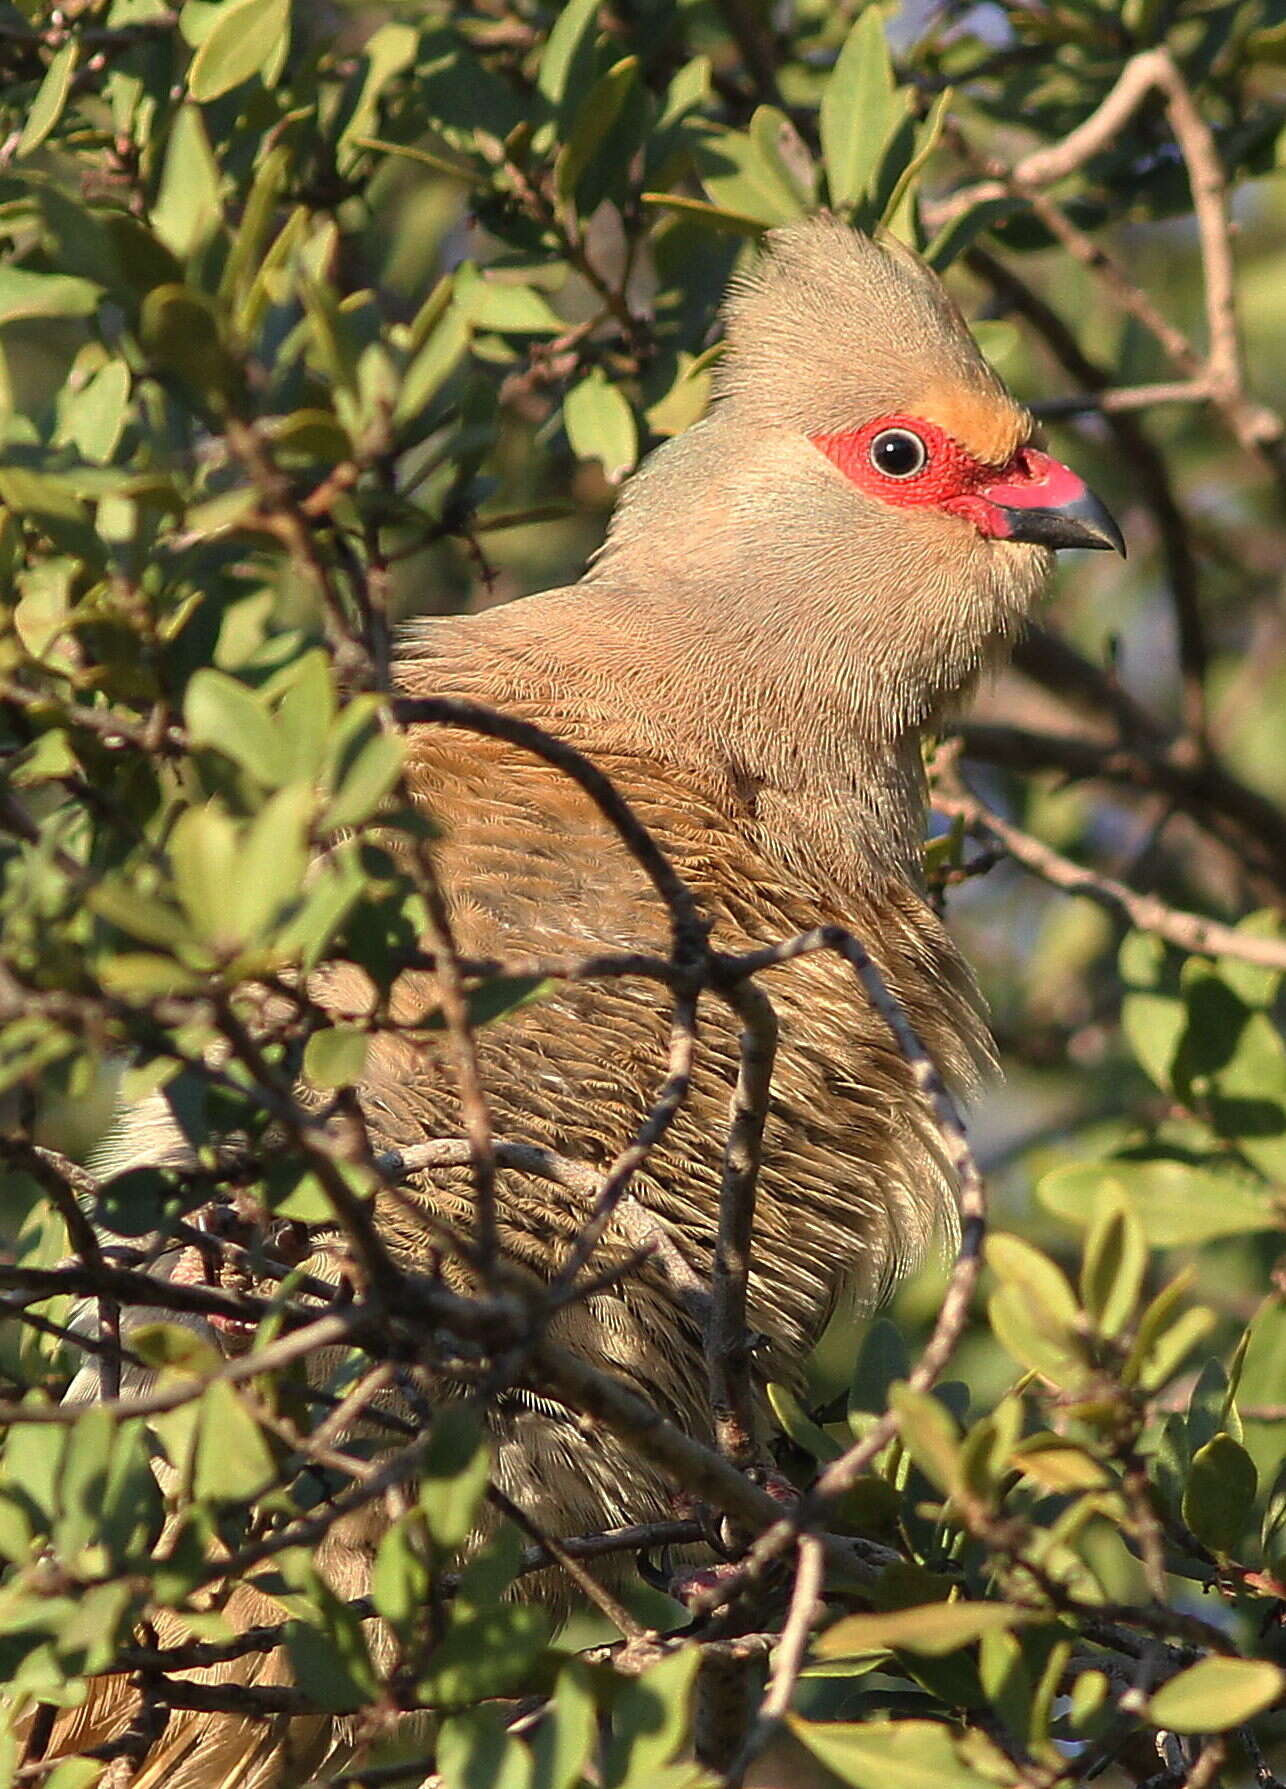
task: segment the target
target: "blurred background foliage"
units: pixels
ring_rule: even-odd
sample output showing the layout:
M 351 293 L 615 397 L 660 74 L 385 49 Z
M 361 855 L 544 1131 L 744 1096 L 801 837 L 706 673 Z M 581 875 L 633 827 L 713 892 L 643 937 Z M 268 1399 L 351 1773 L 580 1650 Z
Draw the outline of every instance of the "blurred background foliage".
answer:
M 342 954 L 387 978 L 423 915 L 370 825 L 410 825 L 378 703 L 397 621 L 504 602 L 580 574 L 637 459 L 703 412 L 723 286 L 764 229 L 824 204 L 910 240 L 944 271 L 997 367 L 1118 515 L 1131 557 L 1064 559 L 1038 646 L 981 691 L 965 742 L 973 787 L 1023 831 L 1139 891 L 1273 938 L 1286 873 L 1281 830 L 1253 824 L 1286 796 L 1286 638 L 1281 411 L 1286 404 L 1286 11 L 1277 0 L 1051 0 L 1045 5 L 634 0 L 462 5 L 165 0 L 5 0 L 0 6 L 0 723 L 3 727 L 0 1075 L 13 1135 L 83 1160 L 107 1125 L 123 1071 L 130 1097 L 201 1061 L 233 991 L 264 974 Z M 988 871 L 942 821 L 934 881 L 991 1001 L 1005 1074 L 975 1116 L 997 1218 L 1072 1275 L 1017 1314 L 979 1300 L 953 1365 L 955 1416 L 991 1412 L 1023 1369 L 1044 1376 L 1066 1445 L 1119 1464 L 1112 1423 L 1077 1408 L 1068 1334 L 1136 1335 L 1135 1300 L 1176 1288 L 1185 1344 L 1155 1372 L 1145 1450 L 1187 1546 L 1174 1592 L 1253 1652 L 1280 1642 L 1286 1330 L 1279 1262 L 1286 1217 L 1286 1066 L 1277 971 L 1183 952 L 1003 860 Z M 1208 293 L 1186 164 L 1156 95 L 1055 186 L 1058 218 L 1113 259 L 1109 278 L 1005 170 L 1084 123 L 1136 55 L 1166 45 L 1209 130 L 1228 190 L 1247 390 L 1111 407 L 1093 395 L 1194 378 L 1121 283 L 1192 343 L 1206 340 Z M 797 1475 L 859 1431 L 938 1312 L 943 1276 L 930 1270 L 897 1294 L 892 1330 L 836 1326 L 816 1359 L 817 1422 L 783 1400 L 784 1457 Z M 1110 1602 L 1141 1595 L 1100 1482 L 1046 1468 L 1068 1541 Z M 1050 1770 L 1111 1725 L 1091 1693 L 1052 1729 L 1054 1677 L 1036 1652 L 1020 1660 L 1032 1706 L 1009 1730 L 1028 1765 Z M 2 1218 L 15 1262 L 44 1268 L 68 1255 L 66 1216 L 31 1166 L 12 1159 Z M 1223 775 L 1204 807 L 1143 776 L 1061 774 L 1013 730 Z M 366 1040 L 305 1020 L 269 1065 L 329 1091 L 358 1079 Z M 12 1396 L 61 1388 L 76 1362 L 58 1336 L 9 1322 L 0 1349 Z M 130 1235 L 209 1196 L 209 1184 L 110 1187 L 96 1212 Z M 190 1120 L 200 1146 L 264 1125 L 250 1068 Z M 329 1208 L 311 1164 L 272 1159 L 261 1198 L 305 1223 Z M 666 1747 L 626 1708 L 611 1782 L 657 1782 Z M 42 1695 L 108 1656 L 81 1637 L 44 1644 L 25 1684 Z M 507 1745 L 485 1722 L 448 1737 L 443 1767 L 453 1783 Z M 811 1683 L 804 1705 L 827 1716 L 900 1707 L 879 1673 L 870 1699 Z M 1090 1227 L 1123 1304 L 1108 1323 L 1082 1258 Z M 899 1681 L 940 1710 L 970 1697 L 927 1667 Z M 46 1531 L 32 1512 L 1 1542 L 25 1596 L 22 1551 Z M 98 1608 L 108 1651 L 139 1611 L 128 1594 Z M 9 1480 L 28 1477 L 37 1429 L 16 1428 Z M 995 1282 L 1030 1289 L 1030 1259 L 1000 1253 Z M 244 1476 L 204 1487 L 218 1511 L 257 1490 Z M 857 1751 L 831 1760 L 851 1782 L 888 1778 Z M 979 1654 L 988 1685 L 1012 1662 L 999 1637 Z M 119 1564 L 139 1543 L 122 1515 L 107 1551 Z M 663 1701 L 687 1695 L 692 1670 L 669 1661 Z M 241 1455 L 272 1465 L 252 1421 Z M 857 1358 L 850 1418 L 834 1421 Z M 915 1531 L 922 1564 L 942 1541 Z

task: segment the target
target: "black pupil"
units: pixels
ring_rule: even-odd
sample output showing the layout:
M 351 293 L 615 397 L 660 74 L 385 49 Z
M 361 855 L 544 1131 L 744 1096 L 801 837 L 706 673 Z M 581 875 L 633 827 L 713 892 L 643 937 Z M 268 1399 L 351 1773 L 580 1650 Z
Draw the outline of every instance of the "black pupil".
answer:
M 876 462 L 881 471 L 892 476 L 903 477 L 910 475 L 920 468 L 923 458 L 923 450 L 918 440 L 907 432 L 891 431 L 877 438 L 874 449 Z

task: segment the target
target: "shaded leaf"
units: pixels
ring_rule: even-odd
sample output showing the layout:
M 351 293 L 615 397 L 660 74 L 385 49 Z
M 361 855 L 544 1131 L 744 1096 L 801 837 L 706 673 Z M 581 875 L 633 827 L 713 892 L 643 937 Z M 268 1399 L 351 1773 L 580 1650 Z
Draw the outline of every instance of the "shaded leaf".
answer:
M 1100 1198 L 1115 1198 L 1135 1217 L 1149 1247 L 1170 1247 L 1207 1241 L 1218 1237 L 1281 1227 L 1281 1220 L 1269 1200 L 1259 1195 L 1246 1178 L 1231 1170 L 1203 1168 L 1176 1159 L 1122 1160 L 1118 1158 L 1101 1164 L 1076 1164 L 1056 1169 L 1040 1178 L 1036 1194 L 1047 1210 L 1067 1222 L 1078 1226 L 1090 1223 Z
M 813 1722 L 790 1716 L 787 1721 L 792 1733 L 824 1765 L 857 1789 L 925 1789 L 930 1783 L 937 1789 L 995 1789 L 995 1778 L 977 1773 L 958 1757 L 949 1729 L 936 1721 L 875 1719 L 851 1723 Z
M 838 209 L 854 206 L 866 193 L 879 168 L 888 138 L 905 108 L 905 96 L 897 94 L 882 12 L 875 6 L 864 8 L 850 31 L 822 95 L 819 120 L 822 151 L 831 203 Z
M 1033 1618 L 1030 1613 L 1003 1603 L 957 1601 L 846 1617 L 827 1629 L 814 1644 L 818 1655 L 828 1657 L 900 1649 L 932 1656 L 944 1656 L 980 1639 L 984 1634 L 1013 1627 Z
M 1253 1460 L 1239 1443 L 1226 1434 L 1217 1434 L 1194 1454 L 1182 1500 L 1182 1517 L 1199 1541 L 1215 1553 L 1228 1554 L 1235 1549 L 1249 1523 L 1258 1486 L 1258 1474 Z
M 1286 1680 L 1280 1668 L 1268 1661 L 1211 1657 L 1177 1674 L 1153 1694 L 1147 1706 L 1148 1718 L 1160 1729 L 1180 1733 L 1218 1732 L 1244 1723 L 1280 1699 L 1286 1689 Z
M 569 392 L 564 404 L 564 421 L 570 445 L 579 459 L 600 459 L 606 477 L 610 483 L 618 483 L 633 466 L 637 457 L 637 431 L 630 405 L 618 387 L 610 383 L 601 368 L 596 368 Z
M 304 1054 L 304 1072 L 314 1086 L 322 1090 L 350 1086 L 360 1081 L 366 1065 L 368 1042 L 366 1033 L 352 1026 L 337 1025 L 314 1033 L 307 1043 Z
M 206 104 L 259 73 L 267 78 L 284 55 L 290 28 L 290 0 L 233 0 L 232 4 L 221 6 L 214 22 L 198 48 L 188 72 L 188 87 L 193 99 Z
M 956 1425 L 938 1400 L 903 1383 L 895 1383 L 889 1389 L 889 1406 L 897 1415 L 900 1439 L 906 1450 L 932 1483 L 949 1492 L 958 1487 L 960 1474 L 960 1452 Z
M 15 151 L 18 159 L 30 154 L 44 142 L 57 125 L 68 99 L 77 62 L 79 47 L 77 40 L 70 36 L 52 57 L 23 126 Z

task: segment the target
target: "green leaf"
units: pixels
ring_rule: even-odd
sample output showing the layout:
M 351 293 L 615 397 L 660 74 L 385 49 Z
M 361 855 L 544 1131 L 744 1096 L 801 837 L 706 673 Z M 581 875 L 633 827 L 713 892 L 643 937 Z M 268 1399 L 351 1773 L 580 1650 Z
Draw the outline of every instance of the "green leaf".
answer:
M 595 82 L 577 111 L 571 128 L 558 151 L 554 165 L 554 187 L 561 198 L 571 198 L 599 148 L 611 130 L 639 76 L 639 58 L 631 55 L 617 62 Z
M 326 1089 L 352 1086 L 361 1080 L 366 1064 L 368 1041 L 366 1033 L 352 1026 L 334 1026 L 315 1033 L 309 1039 L 304 1052 L 304 1073 L 315 1088 Z
M 393 414 L 394 425 L 401 427 L 420 414 L 429 404 L 466 355 L 469 341 L 469 326 L 462 312 L 456 306 L 449 306 L 402 374 Z
M 564 422 L 571 448 L 579 459 L 600 459 L 608 483 L 618 483 L 636 462 L 638 446 L 636 426 L 630 405 L 618 387 L 608 381 L 602 368 L 596 367 L 568 393 L 564 405 Z
M 89 1785 L 100 1783 L 104 1773 L 104 1767 L 100 1762 L 91 1758 L 73 1758 L 62 1759 L 43 1779 L 43 1789 L 89 1789 Z
M 202 1395 L 194 1464 L 193 1495 L 199 1500 L 217 1503 L 250 1501 L 264 1491 L 277 1475 L 273 1459 L 259 1426 L 231 1384 L 216 1379 Z
M 657 1781 L 684 1741 L 688 1731 L 688 1716 L 701 1655 L 695 1647 L 678 1649 L 634 1679 L 618 1680 L 612 1706 L 612 1732 L 603 1763 L 603 1789 L 616 1789 L 622 1785 L 644 1785 Z
M 179 379 L 199 402 L 223 409 L 236 385 L 237 371 L 222 341 L 217 318 L 210 301 L 181 284 L 158 285 L 145 296 L 140 314 L 140 335 L 143 345 L 158 367 Z
M 531 1754 L 506 1731 L 504 1719 L 495 1708 L 485 1706 L 469 1709 L 443 1722 L 437 1738 L 434 1761 L 443 1789 L 528 1789 L 531 1781 Z
M 1148 1251 L 1142 1223 L 1123 1201 L 1108 1194 L 1100 1198 L 1098 1212 L 1087 1239 L 1081 1277 L 1081 1293 L 1084 1305 L 1102 1335 L 1115 1338 L 1133 1317 L 1147 1267 Z
M 489 1481 L 491 1460 L 486 1436 L 476 1414 L 463 1406 L 455 1405 L 444 1407 L 435 1417 L 433 1434 L 421 1473 L 419 1503 L 434 1541 L 441 1547 L 451 1549 L 461 1545 L 473 1527 L 478 1506 Z
M 769 1405 L 782 1431 L 803 1450 L 820 1463 L 827 1463 L 839 1457 L 843 1451 L 839 1444 L 810 1418 L 799 1399 L 789 1387 L 778 1383 L 769 1383 L 766 1390 Z
M 1284 1459 L 1269 1490 L 1261 1527 L 1261 1544 L 1264 1558 L 1270 1570 L 1280 1578 L 1286 1568 L 1286 1482 L 1286 1459 Z
M 836 1773 L 840 1780 L 859 1789 L 969 1789 L 995 1789 L 996 1778 L 976 1774 L 959 1758 L 948 1727 L 936 1721 L 875 1719 L 849 1723 L 808 1721 L 792 1716 L 786 1721 L 793 1735 L 825 1766 Z
M 1201 1114 L 1270 1180 L 1286 1180 L 1286 1044 L 1268 1012 L 1248 1007 L 1213 968 L 1194 959 L 1185 967 L 1184 982 L 1187 999 L 1187 1023 L 1173 1067 L 1174 1083 L 1185 1103 Z
M 951 1416 L 938 1400 L 903 1383 L 895 1383 L 889 1389 L 889 1405 L 898 1418 L 899 1434 L 904 1447 L 931 1482 L 949 1493 L 958 1488 L 960 1483 L 960 1450 L 956 1426 Z
M 284 948 L 276 928 L 294 918 L 303 903 L 309 856 L 309 829 L 316 805 L 312 787 L 298 782 L 281 789 L 268 800 L 242 836 L 240 878 L 231 905 L 236 931 L 249 947 Z
M 534 976 L 496 976 L 470 992 L 468 999 L 469 1022 L 476 1027 L 485 1025 L 554 992 L 557 984 L 549 978 Z M 425 1029 L 445 1030 L 445 1020 L 440 1012 L 435 1012 L 423 1021 Z
M 724 214 L 739 220 L 749 219 L 766 226 L 785 224 L 803 215 L 806 205 L 796 182 L 784 166 L 773 139 L 770 118 L 767 132 L 762 124 L 757 136 L 711 125 L 698 140 L 695 151 L 697 169 L 710 200 Z
M 1071 1693 L 1067 1719 L 1074 1732 L 1081 1734 L 1095 1731 L 1095 1719 L 1105 1707 L 1110 1691 L 1110 1680 L 1105 1673 L 1095 1670 L 1083 1670 L 1077 1674 Z
M 561 8 L 541 56 L 537 74 L 537 90 L 564 118 L 586 88 L 592 68 L 599 0 L 569 0 Z
M 1022 201 L 1009 198 L 997 198 L 974 205 L 945 224 L 924 250 L 923 258 L 932 269 L 940 275 L 983 233 L 1022 207 Z
M 31 153 L 45 141 L 58 123 L 68 99 L 77 62 L 79 45 L 75 37 L 70 37 L 51 59 L 21 131 L 15 151 L 17 158 L 21 159 Z
M 883 199 L 877 192 L 876 202 L 880 204 L 880 221 L 891 229 L 899 220 L 898 215 L 916 180 L 936 148 L 943 132 L 949 108 L 954 98 L 953 90 L 946 88 L 934 101 L 922 124 L 911 132 L 911 153 L 904 159 L 894 157 L 894 146 L 899 143 L 901 131 L 896 131 L 881 166 L 878 187 L 888 183 L 888 197 Z
M 1002 1399 L 991 1414 L 970 1427 L 964 1438 L 961 1453 L 961 1469 L 962 1479 L 970 1494 L 982 1504 L 997 1503 L 1003 1482 L 1011 1468 L 1010 1457 L 1021 1431 L 1023 1418 L 1021 1405 L 1016 1397 L 1010 1396 Z
M 757 239 L 763 234 L 767 224 L 757 217 L 682 195 L 653 192 L 644 192 L 641 196 L 642 202 L 651 207 L 697 218 L 716 228 L 736 235 Z
M 379 1543 L 372 1569 L 371 1595 L 377 1611 L 396 1628 L 407 1627 L 425 1606 L 429 1595 L 430 1577 L 428 1564 L 414 1540 L 415 1528 L 413 1518 L 403 1517 L 391 1525 Z
M 353 1712 L 370 1703 L 380 1687 L 358 1622 L 335 1619 L 337 1612 L 327 1603 L 324 1613 L 331 1618 L 317 1625 L 310 1621 L 290 1621 L 285 1628 L 285 1646 L 296 1683 L 321 1709 L 337 1713 Z
M 850 1417 L 855 1410 L 880 1415 L 887 1408 L 889 1389 L 894 1382 L 908 1376 L 911 1364 L 906 1342 L 898 1326 L 886 1318 L 877 1318 L 869 1324 L 863 1337 L 854 1367 L 848 1403 Z
M 561 332 L 566 325 L 539 292 L 529 286 L 486 275 L 470 263 L 463 263 L 455 271 L 454 300 L 464 318 L 476 329 L 496 332 L 524 334 Z
M 280 64 L 288 45 L 290 26 L 290 0 L 235 0 L 220 7 L 218 15 L 194 56 L 188 72 L 188 87 L 193 99 L 204 104 L 219 97 L 257 74 L 263 74 L 266 84 L 272 84 L 273 70 Z
M 282 143 L 264 155 L 254 173 L 219 281 L 219 301 L 238 306 L 235 321 L 243 340 L 251 338 L 258 315 L 255 300 L 256 287 L 272 254 L 269 245 L 273 238 L 278 209 L 291 165 L 290 151 Z
M 1286 1689 L 1286 1678 L 1280 1668 L 1267 1661 L 1220 1657 L 1210 1657 L 1177 1674 L 1153 1694 L 1147 1706 L 1147 1716 L 1159 1729 L 1179 1733 L 1215 1733 L 1243 1724 L 1279 1700 Z
M 129 1169 L 108 1179 L 100 1186 L 95 1205 L 95 1214 L 99 1222 L 118 1235 L 128 1237 L 144 1236 L 157 1230 L 182 1202 L 178 1199 L 174 1180 L 160 1169 L 146 1165 Z M 197 1194 L 185 1208 L 190 1209 L 203 1200 Z
M 337 791 L 326 810 L 325 823 L 329 830 L 336 831 L 357 826 L 369 818 L 394 788 L 402 771 L 405 755 L 405 741 L 397 734 L 374 732 L 346 765 Z
M 219 951 L 233 950 L 243 941 L 235 912 L 240 839 L 236 826 L 216 803 L 209 803 L 202 807 L 186 809 L 172 828 L 169 850 L 177 894 L 195 932 Z
M 533 1769 L 531 1789 L 578 1789 L 597 1737 L 597 1710 L 586 1666 L 573 1659 L 560 1671 L 546 1718 L 541 1721 L 531 1742 Z
M 1227 1434 L 1218 1434 L 1196 1452 L 1192 1460 L 1182 1503 L 1183 1519 L 1202 1544 L 1217 1554 L 1230 1554 L 1236 1549 L 1251 1517 L 1259 1476 L 1249 1453 Z
M 176 1321 L 144 1323 L 130 1332 L 130 1347 L 147 1366 L 156 1369 L 176 1369 L 202 1378 L 217 1372 L 222 1363 L 222 1358 L 214 1347 L 193 1330 Z
M 151 224 L 163 243 L 182 260 L 206 245 L 222 219 L 220 196 L 221 178 L 199 107 L 189 104 L 179 107 L 169 134 L 157 197 L 151 212 Z
M 1002 1286 L 988 1301 L 988 1321 L 997 1340 L 1019 1365 L 1043 1376 L 1056 1386 L 1066 1387 L 1082 1377 L 1083 1360 L 1067 1329 L 1054 1322 L 1046 1307 L 1033 1300 L 1022 1287 Z
M 62 274 L 44 274 L 4 262 L 0 267 L 0 325 L 36 318 L 78 318 L 92 316 L 97 309 L 101 295 L 100 288 L 90 280 Z
M 881 8 L 873 6 L 864 8 L 848 36 L 822 94 L 819 122 L 822 151 L 831 203 L 835 209 L 851 208 L 865 196 L 879 169 L 888 139 L 905 110 L 905 95 L 897 93 Z
M 419 31 L 410 23 L 390 22 L 376 28 L 362 46 L 363 75 L 360 89 L 349 111 L 339 138 L 339 154 L 337 158 L 341 172 L 348 172 L 355 162 L 360 139 L 377 127 L 381 98 L 396 78 L 414 66 L 421 42 Z
M 274 788 L 288 777 L 289 769 L 281 737 L 264 701 L 240 681 L 212 668 L 201 668 L 189 681 L 183 710 L 193 745 L 214 748 L 243 768 L 259 784 Z
M 1083 1365 L 1083 1350 L 1076 1332 L 1078 1309 L 1073 1292 L 1061 1270 L 1047 1256 L 1015 1236 L 998 1233 L 987 1238 L 986 1261 L 1002 1282 L 1001 1287 L 990 1299 L 988 1309 L 992 1329 L 1007 1351 L 1021 1364 L 1046 1376 L 1053 1384 L 1066 1385 L 1080 1376 Z
M 1047 1256 L 1021 1238 L 997 1231 L 988 1237 L 986 1247 L 986 1262 L 1003 1284 L 1021 1290 L 1032 1303 L 1039 1306 L 1059 1324 L 1074 1324 L 1078 1313 L 1076 1298 L 1062 1270 Z
M 427 1702 L 446 1707 L 462 1707 L 518 1690 L 547 1646 L 550 1619 L 544 1610 L 530 1604 L 506 1604 L 468 1615 L 456 1610 L 444 1640 L 433 1650 L 416 1685 L 416 1693 Z
M 137 892 L 129 880 L 120 878 L 89 891 L 85 902 L 89 910 L 129 936 L 164 950 L 173 949 L 191 938 L 191 929 L 181 914 L 170 905 Z
M 845 1617 L 826 1630 L 814 1644 L 820 1657 L 850 1656 L 873 1651 L 905 1650 L 929 1656 L 945 1656 L 995 1631 L 1011 1628 L 1033 1618 L 1030 1612 L 1002 1603 L 956 1601 L 930 1603 L 921 1606 Z
M 62 434 L 91 462 L 104 466 L 113 459 L 128 419 L 131 388 L 130 368 L 124 359 L 113 359 L 100 368 L 79 391 L 69 398 L 62 411 Z
M 1172 1323 L 1151 1338 L 1136 1367 L 1137 1381 L 1145 1391 L 1157 1391 L 1170 1380 L 1187 1357 L 1209 1334 L 1216 1322 L 1215 1312 L 1205 1306 L 1196 1306 L 1186 1310 Z
M 811 207 L 815 199 L 816 176 L 807 148 L 789 117 L 778 108 L 764 105 L 757 108 L 751 119 L 749 137 L 763 166 L 771 170 L 775 181 L 792 194 L 801 212 Z
M 1010 1463 L 1043 1489 L 1056 1492 L 1068 1492 L 1102 1489 L 1111 1483 L 1109 1475 L 1096 1461 L 1075 1444 L 1049 1433 L 1027 1438 L 1012 1453 Z
M 1206 1169 L 1176 1159 L 1161 1158 L 1150 1160 L 1113 1160 L 1100 1164 L 1075 1164 L 1053 1170 L 1038 1181 L 1037 1197 L 1048 1211 L 1076 1227 L 1090 1223 L 1101 1199 L 1116 1200 L 1137 1220 L 1148 1247 L 1166 1248 L 1208 1241 L 1220 1237 L 1281 1228 L 1282 1220 L 1269 1200 L 1259 1195 L 1246 1178 L 1229 1169 Z
M 1230 957 L 1218 959 L 1215 967 L 1219 978 L 1248 1006 L 1271 1009 L 1283 979 L 1281 971 L 1259 966 Z M 1286 933 L 1281 914 L 1271 907 L 1251 914 L 1237 924 L 1236 930 L 1250 938 L 1267 938 L 1281 941 Z
M 336 715 L 336 693 L 329 659 L 323 651 L 314 648 L 296 659 L 290 668 L 289 681 L 277 704 L 275 720 L 282 747 L 288 758 L 288 775 L 293 779 L 318 780 L 326 762 L 332 728 Z

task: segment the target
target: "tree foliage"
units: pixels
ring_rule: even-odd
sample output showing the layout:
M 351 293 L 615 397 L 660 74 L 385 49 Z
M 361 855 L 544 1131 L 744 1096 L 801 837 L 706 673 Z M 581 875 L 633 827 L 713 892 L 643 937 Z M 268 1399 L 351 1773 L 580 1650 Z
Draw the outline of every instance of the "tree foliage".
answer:
M 285 0 L 18 2 L 0 7 L 0 578 L 0 1096 L 5 1099 L 0 1654 L 9 1693 L 0 1781 L 39 1782 L 48 1709 L 77 1703 L 92 1673 L 131 1672 L 155 1724 L 192 1703 L 185 1671 L 236 1646 L 210 1587 L 251 1580 L 276 1605 L 294 1687 L 221 1692 L 233 1713 L 355 1713 L 362 1764 L 405 1760 L 404 1780 L 553 1789 L 733 1781 L 777 1722 L 858 1789 L 1115 1780 L 1268 1782 L 1282 1740 L 1286 1319 L 1276 1259 L 1286 1221 L 1282 757 L 1282 424 L 1281 157 L 1286 16 L 1273 0 L 1149 0 L 926 8 L 688 0 L 312 8 Z M 540 1303 L 461 1298 L 390 1267 L 368 1218 L 372 1192 L 407 1166 L 371 1152 L 353 1090 L 382 1019 L 340 1024 L 307 996 L 301 975 L 346 960 L 386 991 L 442 931 L 429 824 L 408 798 L 387 680 L 397 619 L 510 595 L 575 571 L 639 454 L 694 422 L 708 399 L 717 297 L 762 230 L 822 205 L 904 237 L 955 279 L 989 353 L 1125 513 L 1132 567 L 1078 568 L 987 707 L 939 749 L 929 880 L 983 965 L 1015 1091 L 991 1108 L 992 1232 L 974 1212 L 947 1300 L 930 1272 L 886 1316 L 836 1328 L 817 1354 L 813 1409 L 777 1390 L 777 1466 L 808 1494 L 786 1514 L 710 1442 L 669 1452 L 677 1520 L 633 1549 L 717 1530 L 737 1571 L 692 1614 L 639 1586 L 624 1629 L 587 1612 L 560 1635 L 510 1588 L 549 1556 L 512 1510 L 481 1552 L 465 1547 L 489 1485 L 478 1409 L 426 1410 L 422 1427 L 358 1440 L 321 1429 L 336 1406 L 411 1361 L 410 1328 L 503 1373 L 536 1373 L 564 1402 L 627 1434 L 639 1414 L 544 1351 Z M 97 1176 L 80 1167 L 111 1105 L 162 1088 L 198 1166 Z M 312 1564 L 327 1524 L 378 1495 L 391 1512 L 366 1600 L 342 1602 Z M 458 1046 L 542 987 L 466 967 L 444 1025 Z M 693 1706 L 728 1698 L 729 1669 L 747 1710 L 721 1760 L 692 1763 Z M 299 1269 L 316 1225 L 346 1236 L 356 1290 L 340 1305 Z M 218 1266 L 209 1285 L 153 1275 L 157 1250 L 195 1244 Z M 226 1359 L 180 1321 L 204 1315 L 255 1334 Z M 51 1769 L 51 1789 L 97 1781 L 103 1758 Z M 163 1612 L 190 1638 L 176 1653 L 148 1638 Z M 340 1363 L 321 1386 L 304 1369 L 323 1341 Z M 79 1371 L 108 1401 L 58 1403 Z M 393 1632 L 392 1664 L 370 1650 L 372 1614 Z M 998 844 L 1052 888 L 997 869 Z M 935 1321 L 952 1377 L 920 1350 Z M 113 1340 L 131 1304 L 154 1318 Z M 431 1710 L 408 1741 L 394 1715 Z

